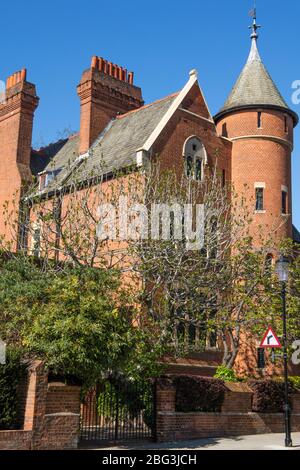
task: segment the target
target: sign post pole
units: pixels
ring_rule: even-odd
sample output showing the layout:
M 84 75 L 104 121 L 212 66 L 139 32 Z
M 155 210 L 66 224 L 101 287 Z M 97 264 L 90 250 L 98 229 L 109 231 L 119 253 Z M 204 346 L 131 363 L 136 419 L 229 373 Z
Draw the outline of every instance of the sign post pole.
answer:
M 291 428 L 291 421 L 289 399 L 288 369 L 287 339 L 287 333 L 286 310 L 286 287 L 285 282 L 282 282 L 282 288 L 281 292 L 282 298 L 282 305 L 283 309 L 282 313 L 283 325 L 283 344 L 282 346 L 276 334 L 270 325 L 263 338 L 259 349 L 265 348 L 269 348 L 275 351 L 275 348 L 283 348 L 284 370 L 284 410 L 285 432 L 285 447 L 292 447 Z M 274 352 L 274 358 L 276 355 Z
M 285 403 L 284 407 L 285 417 L 285 447 L 292 447 L 291 428 L 291 423 L 289 399 L 289 395 L 288 372 L 288 365 L 287 342 L 287 336 L 286 313 L 286 287 L 285 282 L 282 282 L 282 297 L 283 315 L 282 313 L 283 321 L 283 347 L 284 369 L 284 373 L 285 395 Z
M 276 263 L 276 273 L 281 284 L 282 310 L 283 332 L 283 345 L 284 367 L 284 375 L 285 397 L 284 413 L 285 425 L 285 447 L 292 447 L 291 429 L 290 408 L 289 401 L 288 366 L 287 341 L 287 332 L 286 309 L 286 285 L 288 281 L 289 277 L 289 259 L 282 254 Z

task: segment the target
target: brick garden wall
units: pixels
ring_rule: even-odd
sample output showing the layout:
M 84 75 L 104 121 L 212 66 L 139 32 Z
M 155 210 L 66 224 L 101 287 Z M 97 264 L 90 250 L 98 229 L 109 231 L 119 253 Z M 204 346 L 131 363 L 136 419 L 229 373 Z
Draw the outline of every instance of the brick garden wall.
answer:
M 80 387 L 72 386 L 67 386 L 61 383 L 49 383 L 48 385 L 46 407 L 46 415 L 62 412 L 77 413 L 80 407 Z
M 32 431 L 16 430 L 9 430 L 7 431 L 0 431 L 0 450 L 31 450 Z
M 76 386 L 66 386 L 60 383 L 48 383 L 48 376 L 41 362 L 36 361 L 28 370 L 28 376 L 24 384 L 20 386 L 21 402 L 20 410 L 21 412 L 20 421 L 23 425 L 23 429 L 8 431 L 0 431 L 0 450 L 6 450 L 11 449 L 15 450 L 44 449 L 68 449 L 77 448 L 79 432 L 80 408 L 80 387 Z
M 229 436 L 261 434 L 266 433 L 275 433 L 284 432 L 284 421 L 282 413 L 258 413 L 252 412 L 252 393 L 246 384 L 238 384 L 228 383 L 224 401 L 221 412 L 215 413 L 192 412 L 186 413 L 175 411 L 175 405 L 176 391 L 173 387 L 157 388 L 157 441 L 164 442 L 179 440 Z M 300 394 L 293 397 L 293 404 L 292 427 L 293 432 L 300 432 Z

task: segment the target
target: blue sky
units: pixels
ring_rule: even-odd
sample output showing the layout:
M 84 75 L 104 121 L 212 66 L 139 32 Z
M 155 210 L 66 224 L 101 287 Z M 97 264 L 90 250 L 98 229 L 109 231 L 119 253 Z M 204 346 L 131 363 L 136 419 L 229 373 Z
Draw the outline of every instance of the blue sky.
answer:
M 253 4 L 253 0 L 215 0 L 210 2 L 195 0 L 150 0 L 115 0 L 111 2 L 99 0 L 26 0 L 14 0 L 14 2 L 1 2 L 1 50 L 0 79 L 5 80 L 7 76 L 25 66 L 28 70 L 28 80 L 36 84 L 40 101 L 35 120 L 33 142 L 37 147 L 58 139 L 66 129 L 78 130 L 79 124 L 79 101 L 76 94 L 76 88 L 83 70 L 88 67 L 92 55 L 100 55 L 135 72 L 135 83 L 142 87 L 144 99 L 147 103 L 181 89 L 187 79 L 189 70 L 196 68 L 199 73 L 199 80 L 213 115 L 222 106 L 247 57 L 250 45 L 248 26 L 252 20 L 247 15 Z M 300 79 L 299 40 L 298 34 L 300 11 L 300 0 L 257 0 L 258 22 L 264 26 L 260 32 L 259 49 L 265 64 L 289 105 L 300 114 L 300 105 L 296 106 L 291 103 L 292 90 L 291 85 L 294 80 Z M 300 124 L 295 133 L 295 148 L 293 156 L 293 184 L 294 222 L 300 229 L 300 186 L 299 182 L 300 164 Z

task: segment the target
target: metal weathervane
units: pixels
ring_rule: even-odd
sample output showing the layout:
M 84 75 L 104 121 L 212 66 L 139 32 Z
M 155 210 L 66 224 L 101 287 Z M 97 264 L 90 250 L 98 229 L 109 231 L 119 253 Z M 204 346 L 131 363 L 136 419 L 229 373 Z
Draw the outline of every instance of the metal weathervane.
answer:
M 256 19 L 257 21 L 256 5 L 256 1 L 254 1 L 254 8 L 249 12 L 249 16 L 253 18 L 253 22 L 251 26 L 249 26 L 249 29 L 252 29 L 252 33 L 251 38 L 255 38 L 256 40 L 258 37 L 258 35 L 257 30 L 262 27 L 261 26 L 257 24 Z

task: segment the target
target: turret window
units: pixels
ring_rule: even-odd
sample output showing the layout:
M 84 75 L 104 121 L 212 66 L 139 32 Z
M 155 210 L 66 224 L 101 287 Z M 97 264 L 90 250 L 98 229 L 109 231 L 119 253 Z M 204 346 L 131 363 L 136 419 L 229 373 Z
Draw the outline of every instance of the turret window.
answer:
M 204 166 L 206 162 L 206 152 L 204 146 L 200 140 L 196 137 L 190 137 L 185 143 L 183 151 L 183 154 L 185 162 L 185 173 L 187 178 L 193 179 L 197 181 L 202 181 L 204 176 Z
M 288 133 L 288 119 L 286 115 L 284 117 L 284 127 L 285 133 Z
M 257 126 L 259 129 L 262 128 L 262 112 L 258 112 L 257 115 Z
M 282 214 L 286 215 L 288 212 L 288 197 L 287 197 L 288 195 L 286 190 L 282 190 Z
M 258 211 L 264 211 L 264 188 L 260 187 L 257 187 L 256 190 L 256 197 L 255 210 Z
M 226 122 L 222 124 L 222 136 L 228 138 L 228 135 L 227 126 Z

